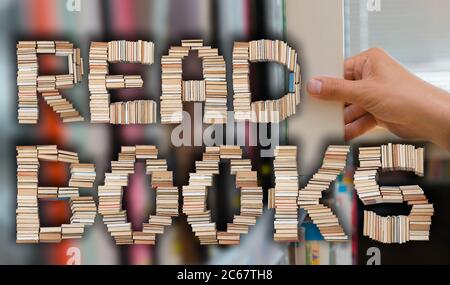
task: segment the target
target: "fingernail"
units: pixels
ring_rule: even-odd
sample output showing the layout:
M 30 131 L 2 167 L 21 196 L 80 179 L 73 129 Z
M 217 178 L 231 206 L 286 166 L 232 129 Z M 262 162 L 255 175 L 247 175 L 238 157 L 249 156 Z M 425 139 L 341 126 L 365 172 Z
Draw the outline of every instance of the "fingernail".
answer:
M 308 91 L 313 95 L 320 95 L 322 88 L 322 82 L 316 79 L 312 79 L 308 82 L 307 87 Z

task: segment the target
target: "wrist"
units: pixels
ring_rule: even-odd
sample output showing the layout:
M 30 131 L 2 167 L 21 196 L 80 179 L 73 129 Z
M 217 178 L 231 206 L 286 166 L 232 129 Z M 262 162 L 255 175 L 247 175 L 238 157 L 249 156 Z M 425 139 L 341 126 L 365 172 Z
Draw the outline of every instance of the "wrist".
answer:
M 432 98 L 427 102 L 432 105 L 425 108 L 427 114 L 424 115 L 421 119 L 422 123 L 424 123 L 429 127 L 427 131 L 426 139 L 432 142 L 449 151 L 450 151 L 450 94 L 442 90 L 436 88 Z

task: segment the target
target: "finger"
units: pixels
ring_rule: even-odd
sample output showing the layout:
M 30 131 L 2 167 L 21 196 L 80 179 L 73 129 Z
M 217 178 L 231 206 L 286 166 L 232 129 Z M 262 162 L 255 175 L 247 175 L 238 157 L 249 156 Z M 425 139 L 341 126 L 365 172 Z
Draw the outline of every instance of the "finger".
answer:
M 348 80 L 361 80 L 362 78 L 362 71 L 364 66 L 367 61 L 369 53 L 370 52 L 366 51 L 359 54 L 349 58 L 345 60 L 344 67 L 344 78 Z
M 362 90 L 360 81 L 351 81 L 342 79 L 327 77 L 319 77 L 312 79 L 308 82 L 307 87 L 308 92 L 314 97 L 324 100 L 338 101 L 352 103 L 358 103 L 362 101 L 361 90 Z
M 361 55 L 363 56 L 358 57 L 354 65 L 354 76 L 355 80 L 361 80 L 365 77 L 363 77 L 363 72 L 368 59 L 366 55 Z
M 354 104 L 353 104 L 346 106 L 344 110 L 344 118 L 345 124 L 348 124 L 358 119 L 364 115 L 368 113 L 366 110 L 359 106 Z
M 344 79 L 349 80 L 355 80 L 354 73 L 354 68 L 355 62 L 356 62 L 354 58 L 350 58 L 346 60 L 345 59 L 344 68 Z
M 374 117 L 370 114 L 367 114 L 362 117 L 352 122 L 353 123 L 346 124 L 345 129 L 345 140 L 348 141 L 360 136 L 372 129 L 377 125 L 377 123 Z

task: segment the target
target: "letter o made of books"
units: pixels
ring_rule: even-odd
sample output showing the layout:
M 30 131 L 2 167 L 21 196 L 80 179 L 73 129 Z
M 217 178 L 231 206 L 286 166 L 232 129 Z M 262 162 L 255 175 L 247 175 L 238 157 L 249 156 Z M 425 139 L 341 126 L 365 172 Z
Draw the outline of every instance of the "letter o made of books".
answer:
M 380 187 L 377 182 L 380 171 L 402 171 L 413 172 L 420 177 L 424 175 L 424 165 L 423 148 L 416 148 L 412 145 L 389 144 L 378 147 L 363 147 L 359 148 L 359 157 L 360 165 L 355 173 L 354 180 L 355 188 L 358 196 L 364 205 L 368 205 L 388 203 L 402 203 L 406 202 L 412 208 L 409 216 L 390 216 L 386 217 L 380 216 L 371 211 L 364 211 L 364 222 L 363 235 L 382 243 L 404 243 L 410 241 L 425 240 L 429 240 L 431 221 L 434 211 L 433 204 L 430 204 L 423 191 L 418 185 Z
M 296 113 L 296 108 L 300 103 L 301 74 L 300 67 L 298 63 L 298 56 L 297 52 L 283 41 L 275 40 L 260 40 L 248 42 L 236 42 L 233 49 L 233 84 L 235 121 L 245 121 L 250 120 L 255 123 L 277 123 L 283 121 Z M 250 63 L 257 63 L 259 62 L 275 62 L 284 65 L 289 70 L 289 90 L 287 94 L 280 99 L 274 100 L 251 102 L 251 95 L 249 73 L 250 75 Z
M 238 146 L 221 146 L 219 147 L 207 147 L 202 161 L 196 161 L 196 172 L 190 174 L 189 182 L 189 186 L 183 186 L 183 211 L 187 216 L 188 223 L 191 225 L 193 231 L 200 241 L 201 245 L 220 244 L 233 245 L 240 243 L 240 235 L 248 233 L 249 226 L 255 225 L 257 217 L 262 214 L 263 202 L 263 195 L 262 188 L 257 186 L 257 172 L 252 170 L 251 161 L 242 159 L 242 149 Z M 229 159 L 231 166 L 231 174 L 236 176 L 236 187 L 241 191 L 241 210 L 240 215 L 235 215 L 232 223 L 228 224 L 227 231 L 217 231 L 216 224 L 211 221 L 211 211 L 207 209 L 207 195 L 208 187 L 212 186 L 213 180 L 213 176 L 219 174 L 219 164 L 222 159 Z
M 103 216 L 103 220 L 117 245 L 132 244 L 155 244 L 156 234 L 163 234 L 165 227 L 172 224 L 172 217 L 178 216 L 178 188 L 173 186 L 173 176 L 171 171 L 168 171 L 166 159 L 157 159 L 158 151 L 155 146 L 129 146 L 122 148 L 117 161 L 111 163 L 112 171 L 105 174 L 105 184 L 98 187 L 99 205 L 99 213 Z M 123 187 L 128 186 L 129 176 L 135 172 L 135 164 L 137 160 L 145 160 L 146 164 L 146 174 L 151 176 L 151 184 L 152 188 L 156 189 L 156 215 L 150 215 L 148 223 L 143 224 L 143 231 L 133 231 L 131 223 L 127 221 L 127 217 L 126 210 L 122 210 Z

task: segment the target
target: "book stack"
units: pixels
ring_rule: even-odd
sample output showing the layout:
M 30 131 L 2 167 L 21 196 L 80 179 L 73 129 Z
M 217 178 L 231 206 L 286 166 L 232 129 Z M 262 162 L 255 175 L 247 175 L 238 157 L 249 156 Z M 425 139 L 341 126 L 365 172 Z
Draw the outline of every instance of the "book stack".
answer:
M 275 150 L 274 170 L 275 176 L 275 199 L 274 203 L 275 209 L 275 222 L 274 220 L 275 229 L 274 240 L 282 242 L 298 241 L 298 207 L 297 203 L 298 191 L 297 150 L 296 146 L 277 146 Z
M 239 244 L 241 234 L 247 234 L 249 230 L 249 227 L 255 225 L 257 217 L 262 216 L 263 206 L 263 196 L 262 187 L 244 187 L 240 188 L 241 196 L 241 210 L 239 215 L 235 215 L 233 219 L 233 223 L 228 223 L 226 232 L 218 232 L 218 238 L 219 244 Z M 235 237 L 233 240 L 228 239 L 231 237 Z
M 330 145 L 325 153 L 323 164 L 316 174 L 313 175 L 312 179 L 308 182 L 307 186 L 299 191 L 298 206 L 319 205 L 319 201 L 322 197 L 322 192 L 329 189 L 330 185 L 344 169 L 346 165 L 347 156 L 350 150 L 349 146 L 344 146 Z
M 154 45 L 152 42 L 140 41 L 135 42 L 127 41 L 112 41 L 107 43 L 97 42 L 91 43 L 89 64 L 91 72 L 89 78 L 91 121 L 95 123 L 107 123 L 124 125 L 127 124 L 150 124 L 156 122 L 156 103 L 151 100 L 141 100 L 125 102 L 110 103 L 110 95 L 108 90 L 118 89 L 139 88 L 143 87 L 143 81 L 140 75 L 109 75 L 108 62 L 115 63 L 123 62 L 128 63 L 136 63 L 150 65 L 154 63 Z
M 168 124 L 181 123 L 182 119 L 182 101 L 192 102 L 195 101 L 205 102 L 205 110 L 204 123 L 221 124 L 226 123 L 227 100 L 226 64 L 223 56 L 218 56 L 218 49 L 214 49 L 208 46 L 204 46 L 202 40 L 182 40 L 182 47 L 171 47 L 169 50 L 169 56 L 162 56 L 162 85 L 161 108 L 161 120 L 163 124 Z M 202 61 L 204 80 L 200 81 L 182 81 L 182 60 L 189 55 L 189 51 L 197 51 L 199 57 Z
M 57 187 L 53 188 L 49 187 L 43 189 L 39 188 L 39 192 L 50 194 L 49 198 L 54 198 L 55 190 L 57 193 L 57 199 L 69 199 L 71 213 L 70 224 L 64 224 L 59 227 L 47 228 L 41 228 L 41 242 L 59 242 L 63 239 L 81 239 L 86 225 L 93 225 L 97 212 L 95 201 L 92 196 L 81 197 L 79 193 L 79 188 L 88 188 L 93 187 L 93 183 L 96 177 L 95 168 L 94 164 L 80 164 L 77 153 L 58 149 L 55 145 L 48 146 L 38 146 L 38 155 L 40 160 L 47 161 L 54 161 L 70 163 L 70 169 L 71 175 L 69 181 L 69 187 Z
M 233 65 L 233 86 L 234 98 L 233 103 L 235 116 L 235 120 L 239 122 L 251 120 L 251 95 L 249 75 L 250 75 L 249 58 L 249 42 L 235 42 L 233 49 L 232 63 Z
M 429 240 L 430 229 L 431 225 L 431 220 L 434 213 L 434 209 L 433 204 L 430 204 L 424 194 L 423 190 L 419 186 L 415 185 L 416 186 L 400 186 L 401 192 L 402 190 L 403 199 L 408 205 L 412 206 L 412 208 L 409 217 L 410 240 L 415 241 L 424 241 Z
M 57 243 L 61 242 L 62 238 L 62 228 L 60 227 L 41 227 L 39 235 L 39 239 L 41 243 Z
M 90 105 L 91 122 L 96 123 L 110 123 L 110 111 L 109 113 L 110 97 L 106 84 L 106 78 L 109 73 L 108 62 L 108 43 L 100 42 L 92 42 L 90 47 L 89 56 L 89 66 L 90 70 L 89 76 Z
M 165 226 L 170 226 L 172 223 L 172 217 L 178 216 L 178 188 L 173 186 L 173 173 L 168 170 L 166 160 L 148 159 L 146 162 L 146 173 L 151 176 L 151 184 L 153 188 L 156 188 L 156 215 L 151 215 L 149 218 L 149 222 L 143 225 L 143 233 L 148 236 L 139 237 L 141 240 L 139 243 L 152 243 L 149 239 L 152 236 L 156 236 L 156 234 L 163 234 Z M 148 239 L 146 240 L 142 241 L 142 237 Z M 138 243 L 138 239 L 134 241 Z M 151 155 L 151 152 L 147 153 Z
M 106 78 L 106 88 L 110 90 L 116 89 L 131 88 L 139 88 L 143 87 L 143 82 L 142 78 L 138 75 L 125 76 L 123 75 L 107 75 Z
M 110 104 L 110 123 L 115 125 L 134 124 L 150 124 L 156 122 L 157 109 L 155 101 L 150 100 L 138 100 L 134 101 L 122 102 L 114 103 Z
M 20 146 L 16 148 L 17 152 L 17 201 L 16 218 L 17 232 L 16 239 L 17 243 L 39 243 L 39 237 L 40 223 L 38 209 L 38 172 L 39 164 L 37 147 L 32 147 Z
M 183 110 L 182 97 L 182 59 L 189 54 L 189 48 L 177 49 L 172 47 L 169 51 L 169 56 L 162 56 L 161 62 L 162 66 L 162 93 L 160 102 L 161 106 L 161 124 L 176 124 L 182 122 L 182 114 Z
M 57 161 L 58 159 L 58 150 L 56 145 L 40 145 L 42 146 L 37 146 L 38 155 L 38 159 L 40 160 L 47 161 Z
M 80 197 L 79 192 L 79 187 L 92 187 L 95 177 L 95 167 L 91 164 L 80 164 L 76 153 L 68 151 L 60 150 L 54 145 L 44 145 L 36 147 L 17 147 L 18 177 L 18 197 L 17 220 L 17 243 L 35 243 L 39 242 L 48 243 L 55 243 L 59 242 L 63 239 L 68 239 L 81 238 L 84 232 L 85 225 L 93 225 L 97 210 L 93 197 Z M 69 202 L 72 214 L 70 220 L 71 224 L 64 224 L 59 227 L 40 227 L 38 207 L 38 199 L 66 199 L 69 198 Z M 38 187 L 38 182 L 39 160 L 55 162 L 65 162 L 70 163 L 71 175 L 69 182 L 69 187 Z
M 80 49 L 74 49 L 72 43 L 59 41 L 60 42 L 37 42 L 37 54 L 54 54 L 57 56 L 68 56 L 69 75 L 43 76 L 38 76 L 37 81 L 37 91 L 41 93 L 47 104 L 57 113 L 58 113 L 64 122 L 72 122 L 85 121 L 80 114 L 68 100 L 62 97 L 58 90 L 72 88 L 74 84 L 81 81 L 84 74 L 83 67 L 83 61 L 80 53 Z
M 78 188 L 74 187 L 59 187 L 58 190 L 58 198 L 72 198 L 79 197 L 79 195 Z
M 113 161 L 111 165 L 112 169 L 111 173 L 106 173 L 105 178 L 105 184 L 99 187 L 99 211 L 108 229 L 118 245 L 127 244 L 155 244 L 156 234 L 162 234 L 165 227 L 172 223 L 172 217 L 178 216 L 178 188 L 173 186 L 172 172 L 168 172 L 166 160 L 157 160 L 158 152 L 156 146 L 149 146 L 140 145 L 123 147 L 122 148 L 117 161 Z M 128 176 L 134 173 L 134 165 L 138 159 L 142 159 L 146 161 L 146 173 L 152 176 L 152 187 L 156 189 L 157 196 L 156 200 L 157 206 L 156 215 L 150 215 L 148 223 L 144 223 L 143 227 L 143 231 L 132 231 L 131 224 L 127 220 L 126 210 L 122 210 L 123 187 L 128 186 Z
M 187 221 L 191 226 L 194 233 L 199 239 L 201 245 L 218 244 L 216 224 L 211 221 L 211 211 L 206 209 L 207 207 L 207 187 L 212 186 L 214 174 L 219 174 L 220 153 L 221 149 L 220 147 L 207 147 L 201 162 L 196 162 L 196 173 L 190 173 L 189 184 L 190 185 L 182 187 L 183 202 L 183 213 L 187 215 Z
M 379 147 L 363 147 L 359 148 L 359 155 L 360 167 L 366 168 L 367 169 L 371 168 L 376 169 L 380 167 L 381 167 L 381 148 Z
M 359 199 L 363 202 L 364 205 L 371 205 L 381 203 L 383 198 L 380 188 L 377 182 L 378 170 L 381 166 L 381 147 L 359 147 L 359 153 L 360 165 L 355 172 L 354 177 L 354 186 L 358 195 Z
M 196 161 L 196 173 L 190 173 L 189 186 L 183 186 L 183 211 L 188 217 L 188 221 L 201 244 L 219 244 L 224 245 L 239 244 L 240 240 L 240 235 L 248 233 L 249 227 L 256 224 L 256 218 L 262 214 L 263 208 L 263 195 L 262 188 L 257 186 L 257 172 L 252 170 L 251 161 L 242 159 L 242 149 L 238 146 L 222 146 L 218 147 L 207 147 L 202 161 Z M 215 223 L 211 222 L 211 212 L 206 209 L 207 205 L 207 188 L 212 186 L 213 180 L 213 175 L 219 174 L 219 164 L 221 159 L 230 159 L 231 169 L 230 174 L 236 176 L 236 188 L 240 189 L 241 195 L 241 210 L 239 215 L 235 215 L 233 219 L 233 223 L 228 223 L 226 231 L 217 231 Z
M 61 116 L 63 122 L 70 122 L 83 121 L 83 119 L 70 102 L 59 94 L 58 90 L 69 89 L 82 80 L 83 73 L 83 61 L 80 55 L 80 49 L 74 49 L 72 43 L 60 41 L 55 42 L 51 41 L 22 41 L 17 44 L 17 51 L 18 71 L 17 78 L 19 103 L 18 116 L 20 124 L 37 124 L 39 112 L 38 105 L 37 92 L 42 93 L 45 100 L 52 108 L 56 112 Z M 68 57 L 69 74 L 65 75 L 47 76 L 38 76 L 38 54 L 53 54 L 56 56 L 64 56 Z
M 223 146 L 220 146 L 220 158 L 223 159 L 241 159 L 242 157 L 242 150 L 240 146 L 225 145 L 221 145 Z
M 62 97 L 58 91 L 47 91 L 42 93 L 44 100 L 55 112 L 59 114 L 64 123 L 71 122 L 75 122 L 84 121 L 84 120 L 79 113 L 68 100 Z
M 186 102 L 200 102 L 205 101 L 205 81 L 201 80 L 203 81 L 183 81 L 183 101 Z
M 64 162 L 74 164 L 78 164 L 79 158 L 78 159 L 78 155 L 76 152 L 72 152 L 58 149 L 58 156 L 57 158 L 59 162 Z M 94 173 L 94 178 L 95 180 L 95 167 L 92 171 L 93 165 L 89 165 L 91 171 L 92 172 Z M 85 166 L 87 167 L 88 165 L 80 165 L 81 167 Z M 87 187 L 91 187 L 93 186 L 89 186 Z
M 75 224 L 90 225 L 94 224 L 96 215 L 97 214 L 97 210 L 95 202 L 92 197 L 79 197 L 78 195 L 75 197 L 70 197 L 70 207 L 73 214 L 70 220 L 71 224 Z
M 405 243 L 410 240 L 410 224 L 409 217 L 405 216 L 382 217 L 370 211 L 364 211 L 364 227 L 363 232 L 364 236 L 367 236 L 374 240 L 387 244 L 397 243 L 400 244 Z
M 69 187 L 65 188 L 59 188 L 58 194 L 59 198 L 70 197 L 70 206 L 72 214 L 71 219 L 70 218 L 71 224 L 62 226 L 62 239 L 67 239 L 80 238 L 84 231 L 84 226 L 94 224 L 97 212 L 97 208 L 93 197 L 80 197 L 78 189 L 73 187 L 86 188 L 92 188 L 96 177 L 95 166 L 92 164 L 81 164 L 76 161 L 71 164 L 70 168 L 71 176 L 69 182 Z M 69 152 L 64 152 L 66 156 Z M 61 156 L 59 154 L 59 161 Z
M 408 171 L 420 176 L 424 176 L 423 159 L 424 152 L 422 148 L 416 148 L 411 145 L 389 144 L 376 148 L 360 148 L 360 166 L 355 173 L 355 185 L 358 195 L 364 204 L 397 203 L 401 203 L 405 202 L 412 207 L 411 211 L 409 216 L 396 216 L 382 217 L 373 212 L 367 211 L 364 212 L 364 226 L 363 233 L 370 238 L 383 243 L 404 243 L 411 240 L 429 240 L 429 236 L 431 224 L 431 219 L 434 213 L 433 204 L 429 203 L 422 189 L 418 185 L 406 186 L 401 186 L 379 187 L 376 180 L 379 168 L 383 171 Z
M 108 43 L 108 61 L 112 63 L 126 62 L 131 63 L 138 63 L 148 65 L 154 64 L 154 43 L 140 40 L 136 42 L 127 41 L 121 40 L 123 41 L 112 41 Z
M 420 176 L 424 176 L 424 171 L 423 167 L 424 163 L 424 148 L 416 148 L 412 145 L 396 144 L 389 143 L 388 145 L 381 145 L 382 166 L 383 170 L 396 171 L 408 171 L 415 172 L 416 175 Z
M 93 187 L 93 182 L 95 181 L 96 175 L 95 166 L 94 164 L 90 164 L 72 163 L 70 167 L 71 177 L 69 181 L 69 187 L 76 187 L 89 188 Z
M 347 240 L 347 237 L 339 223 L 338 218 L 332 213 L 331 209 L 321 204 L 322 192 L 328 190 L 332 182 L 336 180 L 338 175 L 342 173 L 346 165 L 347 157 L 350 151 L 350 146 L 342 146 L 332 145 L 326 150 L 323 163 L 321 167 L 308 183 L 306 187 L 300 190 L 298 194 L 298 205 L 305 209 L 312 220 L 318 227 L 325 240 L 330 241 L 338 241 Z
M 58 197 L 58 187 L 38 187 L 38 199 L 57 199 Z
M 36 124 L 38 120 L 38 107 L 37 88 L 38 66 L 38 59 L 36 50 L 37 46 L 36 42 L 24 42 L 22 41 L 17 44 L 17 57 L 18 71 L 17 75 L 18 95 L 18 118 L 20 124 Z
M 38 86 L 37 88 L 38 92 L 48 92 L 56 90 L 56 76 L 39 76 L 37 79 Z
M 199 39 L 191 39 L 187 40 L 182 40 L 182 47 L 187 47 L 191 48 L 196 47 L 198 48 L 203 47 L 203 40 Z
M 226 63 L 223 56 L 218 55 L 218 50 L 208 46 L 206 47 L 193 47 L 192 50 L 198 50 L 198 56 L 202 59 L 203 75 L 205 83 L 205 103 L 204 122 L 208 124 L 225 124 L 227 121 L 227 96 Z
M 382 186 L 384 187 L 380 187 L 381 198 L 380 203 L 403 203 L 403 196 L 400 187 L 390 186 Z
M 260 40 L 256 41 L 251 41 L 248 45 L 244 43 L 236 43 L 233 50 L 233 68 L 233 81 L 235 105 L 235 119 L 241 121 L 249 119 L 249 111 L 251 111 L 251 118 L 252 122 L 267 123 L 277 123 L 296 113 L 296 108 L 300 101 L 300 90 L 301 80 L 300 67 L 298 63 L 298 56 L 295 50 L 288 46 L 285 42 L 268 40 Z M 249 63 L 268 62 L 271 61 L 276 62 L 286 66 L 289 71 L 289 92 L 280 99 L 275 100 L 261 101 L 250 103 L 251 98 L 249 82 Z M 247 50 L 249 55 L 244 55 Z
M 389 144 L 379 147 L 363 147 L 359 149 L 359 157 L 360 165 L 356 171 L 354 177 L 354 183 L 358 196 L 365 205 L 369 205 L 382 203 L 386 200 L 385 196 L 381 193 L 380 188 L 377 182 L 378 171 L 406 171 L 415 172 L 416 175 L 424 176 L 423 159 L 424 152 L 423 148 L 416 148 L 412 145 Z M 389 188 L 382 189 L 388 194 Z M 386 195 L 388 200 L 393 198 Z
M 56 49 L 55 42 L 51 41 L 40 41 L 38 42 L 37 43 L 37 53 L 44 54 L 51 54 L 56 52 Z
M 122 210 L 123 187 L 128 187 L 128 176 L 134 173 L 134 165 L 136 161 L 135 152 L 135 147 L 122 147 L 118 160 L 111 162 L 111 172 L 105 174 L 105 184 L 98 187 L 99 205 L 99 212 L 102 216 L 103 220 L 107 227 L 108 231 L 115 240 L 116 244 L 120 245 L 127 244 L 133 244 L 133 233 L 131 225 L 127 220 L 126 210 Z
M 233 159 L 230 161 L 231 167 L 231 174 L 236 176 L 236 188 L 240 189 L 241 195 L 240 203 L 241 207 L 240 214 L 234 216 L 233 223 L 228 223 L 226 232 L 218 232 L 218 238 L 219 244 L 239 244 L 241 234 L 247 234 L 250 226 L 256 225 L 256 219 L 262 214 L 263 208 L 263 195 L 262 188 L 257 186 L 257 172 L 252 170 L 251 160 Z
M 63 224 L 61 227 L 61 231 L 62 235 L 61 237 L 63 240 L 66 239 L 81 239 L 84 232 L 84 224 Z

